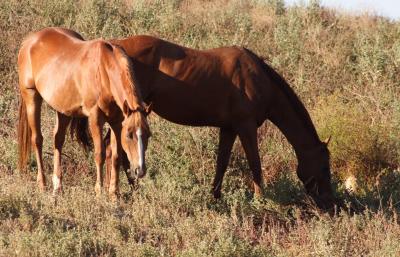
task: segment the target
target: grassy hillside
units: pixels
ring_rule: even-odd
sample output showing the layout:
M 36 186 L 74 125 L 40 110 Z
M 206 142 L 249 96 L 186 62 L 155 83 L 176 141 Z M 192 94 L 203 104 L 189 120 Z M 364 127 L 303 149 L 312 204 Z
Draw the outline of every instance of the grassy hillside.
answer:
M 120 1 L 70 0 L 8 0 L 0 3 L 0 256 L 259 256 L 398 256 L 400 252 L 400 228 L 398 219 L 400 201 L 400 23 L 369 15 L 352 16 L 320 7 L 316 0 L 309 5 L 286 8 L 281 0 L 168 1 L 154 0 Z M 285 77 L 298 94 L 309 111 L 321 138 L 332 136 L 330 147 L 335 192 L 350 204 L 363 211 L 353 216 L 345 213 L 333 218 L 317 213 L 309 206 L 303 189 L 295 175 L 296 160 L 292 148 L 272 123 L 267 123 L 259 130 L 261 155 L 265 182 L 265 199 L 253 199 L 250 187 L 251 176 L 241 146 L 237 141 L 223 187 L 223 198 L 215 202 L 210 192 L 215 167 L 217 131 L 211 128 L 193 128 L 174 125 L 151 114 L 150 123 L 153 134 L 146 157 L 148 172 L 136 191 L 131 192 L 124 177 L 122 183 L 122 196 L 118 205 L 112 204 L 105 196 L 99 200 L 94 197 L 94 164 L 91 152 L 86 154 L 68 138 L 63 163 L 65 172 L 64 195 L 55 202 L 48 193 L 37 192 L 35 183 L 36 163 L 32 157 L 30 174 L 22 174 L 16 169 L 17 157 L 16 127 L 18 104 L 18 78 L 16 70 L 16 55 L 22 39 L 30 32 L 48 26 L 62 26 L 76 30 L 86 38 L 115 38 L 138 34 L 150 34 L 191 47 L 201 49 L 230 45 L 246 46 L 261 56 Z M 52 132 L 54 111 L 44 105 L 43 110 L 44 155 L 48 181 L 52 170 Z M 352 192 L 345 191 L 345 180 L 352 176 L 356 177 L 357 185 Z

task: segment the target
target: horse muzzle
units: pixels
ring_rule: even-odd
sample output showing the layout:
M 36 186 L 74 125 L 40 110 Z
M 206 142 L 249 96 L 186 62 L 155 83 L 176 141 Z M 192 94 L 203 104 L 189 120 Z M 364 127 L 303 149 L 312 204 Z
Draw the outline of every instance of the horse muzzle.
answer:
M 335 206 L 338 207 L 336 199 L 334 198 L 332 194 L 326 193 L 324 194 L 317 195 L 313 194 L 309 194 L 314 201 L 314 202 L 319 209 L 324 212 L 327 212 L 333 214 L 335 210 Z
M 144 167 L 131 167 L 130 172 L 130 173 L 134 175 L 134 177 L 139 178 L 143 178 L 146 174 L 146 168 Z

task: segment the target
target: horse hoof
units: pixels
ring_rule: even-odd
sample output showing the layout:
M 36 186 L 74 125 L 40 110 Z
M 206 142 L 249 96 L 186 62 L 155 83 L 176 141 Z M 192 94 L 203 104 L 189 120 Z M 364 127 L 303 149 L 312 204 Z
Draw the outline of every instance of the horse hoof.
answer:
M 260 186 L 254 185 L 254 197 L 258 198 L 262 198 L 263 196 L 263 191 L 261 187 Z
M 102 187 L 100 185 L 96 184 L 95 189 L 96 197 L 100 197 L 102 193 Z
M 50 201 L 52 205 L 57 206 L 58 200 L 58 194 L 54 194 L 54 191 L 51 197 Z
M 46 190 L 46 185 L 44 184 L 39 184 L 38 187 L 40 192 L 45 192 Z
M 221 191 L 217 190 L 218 191 L 213 191 L 213 195 L 215 199 L 220 199 L 221 197 Z
M 117 193 L 110 193 L 109 195 L 111 202 L 116 203 L 118 202 L 119 197 Z
M 52 194 L 53 198 L 55 198 L 59 196 L 62 196 L 63 192 L 63 190 L 59 188 L 60 189 L 54 190 L 53 190 Z
M 254 192 L 254 198 L 261 199 L 263 198 L 263 193 L 261 192 Z
M 46 183 L 44 178 L 40 179 L 38 179 L 37 182 L 39 190 L 42 192 L 46 191 Z

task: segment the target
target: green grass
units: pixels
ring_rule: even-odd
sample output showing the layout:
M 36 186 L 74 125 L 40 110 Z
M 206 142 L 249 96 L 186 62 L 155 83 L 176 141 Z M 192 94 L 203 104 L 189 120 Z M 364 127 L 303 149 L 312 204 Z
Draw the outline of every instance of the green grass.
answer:
M 400 23 L 365 14 L 353 16 L 323 8 L 314 0 L 311 4 L 286 8 L 281 0 L 228 1 L 146 0 L 135 1 L 9 0 L 0 3 L 0 256 L 398 256 L 400 252 L 400 231 L 398 217 L 400 210 L 400 49 Z M 275 127 L 268 122 L 259 130 L 260 150 L 265 182 L 265 198 L 253 199 L 250 187 L 251 177 L 240 143 L 236 142 L 231 161 L 223 186 L 223 199 L 215 201 L 210 192 L 215 169 L 217 130 L 210 128 L 193 128 L 174 125 L 151 114 L 150 121 L 152 133 L 146 157 L 148 172 L 136 191 L 131 193 L 123 175 L 120 202 L 114 204 L 105 196 L 96 199 L 94 195 L 94 166 L 92 152 L 86 154 L 68 138 L 64 150 L 64 195 L 55 200 L 50 195 L 50 190 L 41 194 L 35 186 L 36 162 L 32 157 L 30 174 L 23 175 L 16 169 L 17 157 L 16 127 L 18 104 L 18 77 L 16 69 L 16 57 L 20 43 L 28 33 L 49 26 L 62 26 L 76 30 L 88 39 L 124 37 L 137 34 L 151 34 L 184 45 L 200 49 L 230 45 L 241 45 L 251 49 L 260 55 L 286 78 L 307 107 L 322 139 L 332 135 L 331 149 L 332 170 L 336 195 L 362 211 L 353 215 L 343 213 L 336 217 L 325 216 L 309 206 L 303 189 L 295 175 L 296 160 L 291 147 Z M 54 112 L 44 105 L 43 110 L 44 158 L 48 181 L 52 168 L 51 140 Z M 359 185 L 354 192 L 346 192 L 343 181 L 350 175 L 356 176 Z

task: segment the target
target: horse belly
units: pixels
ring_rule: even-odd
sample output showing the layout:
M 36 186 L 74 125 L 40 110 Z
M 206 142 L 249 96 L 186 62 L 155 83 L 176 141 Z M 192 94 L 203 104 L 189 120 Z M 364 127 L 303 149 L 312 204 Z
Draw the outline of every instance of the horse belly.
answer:
M 229 123 L 228 112 L 225 110 L 226 108 L 210 103 L 199 103 L 193 100 L 193 97 L 191 101 L 183 100 L 164 101 L 155 99 L 153 102 L 153 109 L 156 114 L 165 119 L 172 122 L 183 125 L 196 126 L 215 126 L 219 127 L 224 126 Z
M 37 83 L 36 87 L 45 102 L 58 112 L 62 113 L 68 116 L 83 116 L 82 105 L 82 99 L 79 91 L 73 84 L 68 82 L 64 83 L 59 83 L 48 81 L 45 79 L 41 79 L 36 82 Z

